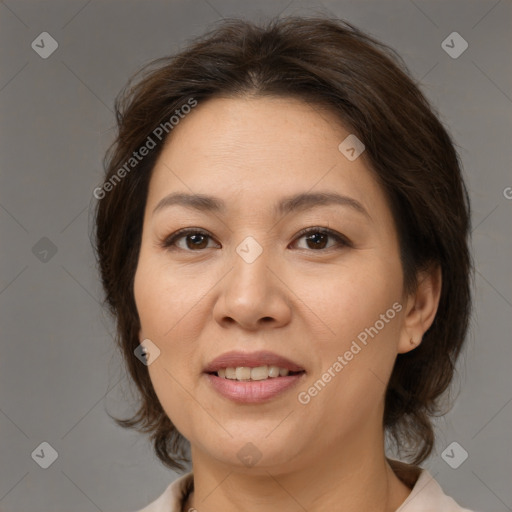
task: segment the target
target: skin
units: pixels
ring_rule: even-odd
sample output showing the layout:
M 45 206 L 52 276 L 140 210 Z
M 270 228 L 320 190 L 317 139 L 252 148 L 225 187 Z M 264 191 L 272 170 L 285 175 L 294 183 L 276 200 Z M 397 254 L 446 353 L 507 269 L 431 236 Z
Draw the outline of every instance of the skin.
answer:
M 382 423 L 385 389 L 397 354 L 413 350 L 433 321 L 437 309 L 441 284 L 438 268 L 422 275 L 416 292 L 405 296 L 397 235 L 390 208 L 363 154 L 351 162 L 337 148 L 349 133 L 333 114 L 292 98 L 250 97 L 242 98 L 219 98 L 202 102 L 174 128 L 156 164 L 150 182 L 134 291 L 141 324 L 140 340 L 149 338 L 161 352 L 147 370 L 166 415 L 191 444 L 195 489 L 184 509 L 195 507 L 199 512 L 333 510 L 395 511 L 411 492 L 396 476 L 385 459 Z M 263 404 L 237 404 L 214 392 L 202 372 L 205 365 L 219 355 L 230 350 L 271 350 L 298 363 L 307 371 L 300 385 Z M 297 394 L 313 385 L 361 333 L 397 302 L 403 308 L 306 406 L 298 402 Z M 318 191 L 335 192 L 359 201 L 367 215 L 347 206 L 331 205 L 275 216 L 271 207 L 286 195 Z M 173 192 L 210 194 L 226 201 L 226 213 L 200 212 L 176 204 L 152 213 L 161 199 Z M 320 250 L 297 233 L 306 227 L 328 227 L 351 241 L 348 246 L 326 237 Z M 178 229 L 191 227 L 208 232 L 199 248 L 185 234 L 173 249 L 162 247 L 162 242 Z M 253 263 L 247 263 L 235 250 L 248 235 L 254 238 L 264 251 Z M 252 467 L 245 466 L 236 455 L 248 442 L 256 446 L 262 458 Z

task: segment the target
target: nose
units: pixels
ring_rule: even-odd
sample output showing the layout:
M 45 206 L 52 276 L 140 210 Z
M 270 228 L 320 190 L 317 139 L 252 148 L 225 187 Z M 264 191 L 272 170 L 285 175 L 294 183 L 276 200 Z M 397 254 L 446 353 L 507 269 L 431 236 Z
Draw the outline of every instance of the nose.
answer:
M 270 258 L 268 252 L 264 250 L 255 260 L 245 259 L 237 253 L 233 256 L 233 268 L 221 282 L 221 290 L 214 307 L 213 314 L 215 320 L 224 327 L 235 324 L 246 330 L 260 330 L 264 328 L 273 328 L 286 325 L 290 321 L 291 311 L 290 290 L 279 276 L 279 272 L 275 263 Z

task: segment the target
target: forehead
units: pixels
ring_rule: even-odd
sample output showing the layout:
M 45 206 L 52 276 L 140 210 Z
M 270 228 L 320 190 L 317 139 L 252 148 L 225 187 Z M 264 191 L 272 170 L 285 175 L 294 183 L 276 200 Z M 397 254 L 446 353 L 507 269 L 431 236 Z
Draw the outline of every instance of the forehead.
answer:
M 272 97 L 214 98 L 201 103 L 173 129 L 167 141 L 171 155 L 175 156 L 173 149 L 190 149 L 193 153 L 188 158 L 205 156 L 222 158 L 226 156 L 251 155 L 251 161 L 276 161 L 298 159 L 302 156 L 311 155 L 312 151 L 317 153 L 329 151 L 346 131 L 337 117 L 325 108 L 293 98 Z
M 173 191 L 214 195 L 225 199 L 228 207 L 231 199 L 243 200 L 246 207 L 267 205 L 270 199 L 274 204 L 280 196 L 308 192 L 334 192 L 352 197 L 368 208 L 383 202 L 383 195 L 367 165 L 364 153 L 352 162 L 337 148 L 350 134 L 337 117 L 326 109 L 292 98 L 252 97 L 248 98 L 214 98 L 199 104 L 173 128 L 154 168 L 149 188 L 148 207 L 154 207 L 166 195 Z

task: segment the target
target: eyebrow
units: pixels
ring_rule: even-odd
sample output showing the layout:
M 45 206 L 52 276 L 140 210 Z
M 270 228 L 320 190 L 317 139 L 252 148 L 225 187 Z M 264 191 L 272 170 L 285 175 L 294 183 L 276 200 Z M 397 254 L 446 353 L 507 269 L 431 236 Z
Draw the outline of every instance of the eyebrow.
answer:
M 362 214 L 371 219 L 370 215 L 360 202 L 350 197 L 330 192 L 316 192 L 314 193 L 301 193 L 284 198 L 274 206 L 274 213 L 277 215 L 285 215 L 289 213 L 302 211 L 320 206 L 338 205 L 350 208 L 357 212 Z M 203 194 L 171 193 L 160 200 L 153 211 L 153 215 L 157 212 L 172 206 L 177 205 L 187 208 L 205 212 L 210 212 L 223 213 L 226 209 L 226 203 L 222 200 L 213 196 Z

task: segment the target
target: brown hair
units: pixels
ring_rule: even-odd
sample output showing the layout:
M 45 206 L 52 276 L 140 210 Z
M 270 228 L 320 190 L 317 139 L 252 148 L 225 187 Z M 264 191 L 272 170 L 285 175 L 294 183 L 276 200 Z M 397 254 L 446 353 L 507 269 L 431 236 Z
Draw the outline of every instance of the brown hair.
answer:
M 398 231 L 406 292 L 414 290 L 418 271 L 437 264 L 442 270 L 442 291 L 436 319 L 417 348 L 397 357 L 386 393 L 383 426 L 402 454 L 418 464 L 427 458 L 434 446 L 434 430 L 430 417 L 439 412 L 441 395 L 448 389 L 467 330 L 471 305 L 470 286 L 472 265 L 468 247 L 469 229 L 469 202 L 454 144 L 433 109 L 410 77 L 401 59 L 394 51 L 346 22 L 333 19 L 290 17 L 271 20 L 261 25 L 232 18 L 193 42 L 179 54 L 154 61 L 131 79 L 116 100 L 118 134 L 105 159 L 107 189 L 102 187 L 96 211 L 96 249 L 107 303 L 117 323 L 117 340 L 129 372 L 140 394 L 139 408 L 132 418 L 121 420 L 114 418 L 119 425 L 150 433 L 157 456 L 169 468 L 184 469 L 187 444 L 165 413 L 154 391 L 146 367 L 134 356 L 140 325 L 134 298 L 133 285 L 141 240 L 143 218 L 151 171 L 166 139 L 152 136 L 155 145 L 133 170 L 126 171 L 126 163 L 154 132 L 192 98 L 199 102 L 218 96 L 264 95 L 294 97 L 329 108 L 366 145 L 365 156 L 388 199 Z

